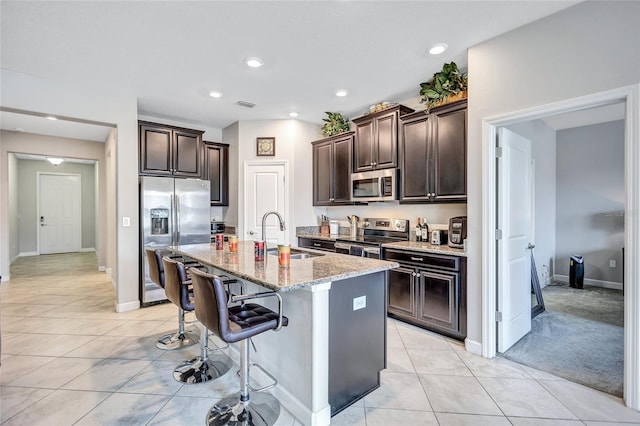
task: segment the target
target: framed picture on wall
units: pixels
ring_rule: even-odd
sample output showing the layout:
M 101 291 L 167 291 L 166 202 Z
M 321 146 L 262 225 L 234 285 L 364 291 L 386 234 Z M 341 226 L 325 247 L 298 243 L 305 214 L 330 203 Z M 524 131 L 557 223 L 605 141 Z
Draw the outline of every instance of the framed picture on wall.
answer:
M 257 156 L 275 156 L 275 137 L 258 137 L 256 145 L 257 147 Z

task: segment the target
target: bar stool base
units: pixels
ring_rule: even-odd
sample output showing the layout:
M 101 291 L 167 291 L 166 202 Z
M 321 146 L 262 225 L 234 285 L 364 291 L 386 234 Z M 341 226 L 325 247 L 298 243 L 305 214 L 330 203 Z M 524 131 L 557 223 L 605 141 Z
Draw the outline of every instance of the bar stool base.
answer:
M 191 346 L 200 342 L 200 338 L 197 334 L 190 331 L 186 331 L 182 334 L 178 332 L 173 334 L 170 334 L 160 337 L 156 343 L 156 348 L 164 350 L 173 350 Z
M 227 356 L 223 354 L 218 354 L 210 356 L 205 360 L 200 356 L 184 362 L 174 369 L 173 376 L 175 380 L 187 384 L 201 383 L 217 379 L 227 373 L 233 367 L 233 361 Z
M 274 425 L 280 414 L 280 403 L 275 397 L 267 393 L 252 393 L 249 401 L 243 402 L 240 399 L 240 392 L 230 397 L 220 400 L 210 409 L 206 421 L 207 426 L 237 425 L 250 426 L 270 426 Z

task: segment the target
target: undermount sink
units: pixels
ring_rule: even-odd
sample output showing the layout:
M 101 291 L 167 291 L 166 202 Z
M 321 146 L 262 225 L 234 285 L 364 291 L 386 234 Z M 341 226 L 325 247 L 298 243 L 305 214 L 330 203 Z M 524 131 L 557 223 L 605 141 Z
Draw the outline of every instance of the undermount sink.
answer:
M 293 259 L 304 259 L 322 256 L 324 256 L 324 254 L 317 253 L 313 253 L 299 250 L 292 248 L 290 258 Z M 271 248 L 267 250 L 267 254 L 271 255 L 278 256 L 278 248 Z

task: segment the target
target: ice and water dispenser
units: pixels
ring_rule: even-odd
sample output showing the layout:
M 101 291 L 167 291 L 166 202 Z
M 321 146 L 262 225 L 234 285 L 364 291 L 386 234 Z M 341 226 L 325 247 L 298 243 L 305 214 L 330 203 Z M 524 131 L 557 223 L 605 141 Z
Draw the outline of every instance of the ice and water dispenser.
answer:
M 169 209 L 163 208 L 154 208 L 150 210 L 151 224 L 151 235 L 163 235 L 169 233 L 168 220 L 169 222 Z

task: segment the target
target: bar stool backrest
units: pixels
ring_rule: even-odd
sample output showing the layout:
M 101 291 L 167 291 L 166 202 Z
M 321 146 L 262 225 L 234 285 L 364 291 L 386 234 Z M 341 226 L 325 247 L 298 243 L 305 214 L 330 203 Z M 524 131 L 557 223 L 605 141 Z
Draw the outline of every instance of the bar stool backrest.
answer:
M 165 288 L 165 277 L 164 270 L 162 262 L 162 256 L 159 250 L 151 248 L 145 248 L 146 255 L 148 260 L 149 274 L 151 281 L 163 288 Z
M 165 256 L 161 259 L 164 267 L 165 291 L 167 298 L 178 307 L 185 308 L 184 304 L 189 302 L 184 300 L 184 296 L 188 298 L 186 286 L 184 289 L 182 284 L 187 281 L 186 269 L 182 263 L 169 258 Z
M 225 288 L 223 281 L 218 277 L 199 270 L 190 270 L 194 293 L 195 313 L 197 319 L 208 329 L 219 337 L 225 342 L 229 342 L 229 338 L 231 333 L 230 326 L 227 294 Z

